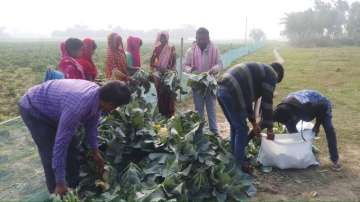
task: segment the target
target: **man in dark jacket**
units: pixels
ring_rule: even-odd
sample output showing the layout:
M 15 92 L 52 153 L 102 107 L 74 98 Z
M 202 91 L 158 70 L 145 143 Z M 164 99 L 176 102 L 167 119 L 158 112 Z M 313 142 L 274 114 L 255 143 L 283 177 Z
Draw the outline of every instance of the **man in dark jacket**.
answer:
M 269 65 L 257 63 L 246 63 L 236 65 L 225 72 L 219 82 L 219 88 L 217 93 L 217 97 L 224 113 L 231 126 L 231 145 L 232 151 L 240 164 L 244 167 L 246 167 L 244 160 L 245 156 L 245 147 L 248 142 L 248 128 L 246 120 L 247 118 L 251 123 L 255 134 L 259 135 L 262 128 L 267 128 L 267 134 L 269 139 L 273 139 L 273 94 L 277 83 L 281 82 L 284 74 L 284 70 L 281 64 L 277 63 L 273 63 Z M 260 124 L 257 124 L 255 116 L 253 103 L 257 101 L 261 97 L 261 103 L 262 119 Z

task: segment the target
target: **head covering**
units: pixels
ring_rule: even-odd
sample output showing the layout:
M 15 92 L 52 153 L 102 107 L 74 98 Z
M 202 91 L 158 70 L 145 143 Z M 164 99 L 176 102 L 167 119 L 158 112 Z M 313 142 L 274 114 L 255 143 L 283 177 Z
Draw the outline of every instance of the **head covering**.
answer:
M 127 51 L 132 54 L 133 66 L 135 67 L 139 67 L 141 66 L 140 51 L 141 44 L 142 40 L 141 39 L 137 37 L 129 36 L 127 40 Z
M 169 32 L 165 31 L 162 31 L 158 33 L 157 36 L 155 43 L 155 47 L 157 47 L 161 45 L 161 43 L 160 39 L 162 35 L 165 36 L 166 40 L 167 40 L 167 44 L 168 44 L 169 38 Z
M 107 79 L 109 79 L 113 77 L 112 73 L 114 69 L 116 69 L 122 73 L 124 75 L 122 77 L 117 79 L 123 80 L 127 80 L 127 74 L 128 76 L 127 68 L 127 64 L 125 52 L 124 50 L 121 36 L 115 33 L 113 33 L 109 35 L 108 40 L 108 45 L 106 62 L 105 75 Z
M 155 42 L 155 49 L 154 51 L 157 56 L 155 59 L 155 64 L 154 66 L 159 69 L 167 69 L 174 66 L 173 62 L 175 55 L 175 49 L 173 46 L 169 45 L 169 34 L 167 31 L 163 31 L 159 33 L 158 32 L 157 38 Z M 160 40 L 161 36 L 165 36 L 166 38 L 166 42 L 164 46 L 162 48 Z
M 82 54 L 78 60 L 77 58 L 77 60 L 83 68 L 86 79 L 92 81 L 96 78 L 98 74 L 97 69 L 92 59 L 92 53 L 96 46 L 95 41 L 89 38 L 85 38 L 83 41 Z
M 61 53 L 61 57 L 70 57 L 70 56 L 67 50 L 66 51 L 65 42 L 62 42 L 60 45 Z
M 66 48 L 65 43 L 66 42 L 62 42 L 60 45 L 61 53 L 61 59 L 59 65 L 59 69 L 64 75 L 66 79 L 85 79 L 85 75 L 82 66 L 73 58 L 72 58 Z

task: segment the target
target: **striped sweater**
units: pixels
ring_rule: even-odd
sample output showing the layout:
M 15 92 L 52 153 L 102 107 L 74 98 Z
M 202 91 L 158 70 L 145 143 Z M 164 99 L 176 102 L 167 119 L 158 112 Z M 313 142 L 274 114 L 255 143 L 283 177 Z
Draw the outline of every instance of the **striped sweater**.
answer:
M 245 63 L 243 64 L 239 64 L 234 66 L 225 72 L 219 82 L 220 88 L 226 88 L 229 90 L 236 100 L 238 104 L 235 110 L 238 111 L 245 111 L 250 122 L 255 121 L 255 116 L 253 104 L 256 100 L 262 97 L 261 106 L 262 115 L 261 128 L 272 128 L 273 124 L 273 94 L 276 86 L 277 80 L 277 75 L 271 66 L 265 64 L 253 63 Z

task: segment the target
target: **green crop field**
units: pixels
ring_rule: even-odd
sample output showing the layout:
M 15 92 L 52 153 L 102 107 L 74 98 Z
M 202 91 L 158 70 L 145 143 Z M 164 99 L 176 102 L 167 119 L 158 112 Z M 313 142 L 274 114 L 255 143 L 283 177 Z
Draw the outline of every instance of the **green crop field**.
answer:
M 237 63 L 248 61 L 255 61 L 267 63 L 274 61 L 273 49 L 276 48 L 284 59 L 286 72 L 283 82 L 277 86 L 274 104 L 277 104 L 287 93 L 303 89 L 314 89 L 319 91 L 330 99 L 333 104 L 333 119 L 337 133 L 340 157 L 344 168 L 340 173 L 331 171 L 325 135 L 322 129 L 316 144 L 321 150 L 319 157 L 321 166 L 302 170 L 279 170 L 275 169 L 268 175 L 255 170 L 255 184 L 258 189 L 257 196 L 250 201 L 287 201 L 291 200 L 300 201 L 358 201 L 360 194 L 360 154 L 359 150 L 360 138 L 358 134 L 360 127 L 360 78 L 360 48 L 354 47 L 324 48 L 297 48 L 291 47 L 284 43 L 270 43 L 253 54 L 239 59 Z M 37 42 L 35 43 L 0 43 L 0 75 L 1 79 L 0 94 L 0 121 L 17 115 L 16 102 L 27 88 L 41 81 L 47 65 L 57 65 L 59 57 L 58 43 L 52 42 Z M 101 70 L 103 68 L 105 52 L 105 43 L 100 43 L 99 48 L 95 56 L 95 60 Z M 222 135 L 228 135 L 229 127 L 219 107 L 217 113 L 219 125 Z M 142 50 L 144 67 L 147 66 L 151 52 L 151 44 L 145 44 Z M 224 44 L 219 46 L 222 52 L 234 48 L 239 45 Z M 179 108 L 193 108 L 190 98 L 189 100 L 179 106 Z M 31 156 L 36 151 L 32 150 L 24 152 Z M 18 143 L 27 142 L 31 140 L 25 140 Z M 23 153 L 19 152 L 20 159 Z M 41 185 L 40 179 L 36 182 Z M 40 189 L 38 184 L 36 188 Z
M 0 122 L 8 119 L 17 115 L 17 107 L 16 103 L 26 90 L 32 86 L 39 83 L 43 80 L 45 71 L 49 65 L 56 67 L 58 63 L 60 56 L 59 42 L 0 42 Z M 106 50 L 106 42 L 98 42 L 98 48 L 95 53 L 94 60 L 99 69 L 100 77 L 102 77 Z M 148 67 L 153 48 L 152 44 L 148 43 L 143 45 L 141 51 L 143 67 Z M 223 52 L 241 46 L 238 44 L 219 44 L 218 46 L 221 52 Z M 178 55 L 180 55 L 180 46 L 176 45 Z M 184 51 L 191 45 L 189 44 L 185 44 Z

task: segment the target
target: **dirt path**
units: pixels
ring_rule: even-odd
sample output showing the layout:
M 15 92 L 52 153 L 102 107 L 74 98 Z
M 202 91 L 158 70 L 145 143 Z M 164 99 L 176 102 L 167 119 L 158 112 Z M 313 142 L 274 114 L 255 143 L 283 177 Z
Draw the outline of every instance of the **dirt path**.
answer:
M 281 170 L 275 169 L 270 173 L 266 174 L 256 170 L 255 173 L 255 184 L 258 189 L 257 195 L 250 201 L 360 201 L 360 153 L 359 146 L 355 144 L 349 144 L 345 146 L 340 145 L 340 153 L 343 170 L 340 172 L 335 172 L 331 170 L 331 164 L 328 158 L 329 157 L 325 135 L 322 131 L 319 139 L 314 143 L 319 147 L 321 151 L 318 157 L 320 161 L 320 166 L 301 170 Z M 217 119 L 220 130 L 220 135 L 226 138 L 229 134 L 229 126 L 218 104 L 217 109 Z M 193 109 L 192 99 L 189 99 L 178 106 L 182 110 Z M 276 49 L 272 51 L 278 62 L 284 62 L 284 60 L 280 55 Z
M 275 61 L 281 64 L 284 64 L 285 62 L 285 61 L 281 55 L 279 53 L 277 49 L 274 49 L 273 52 L 275 59 Z

